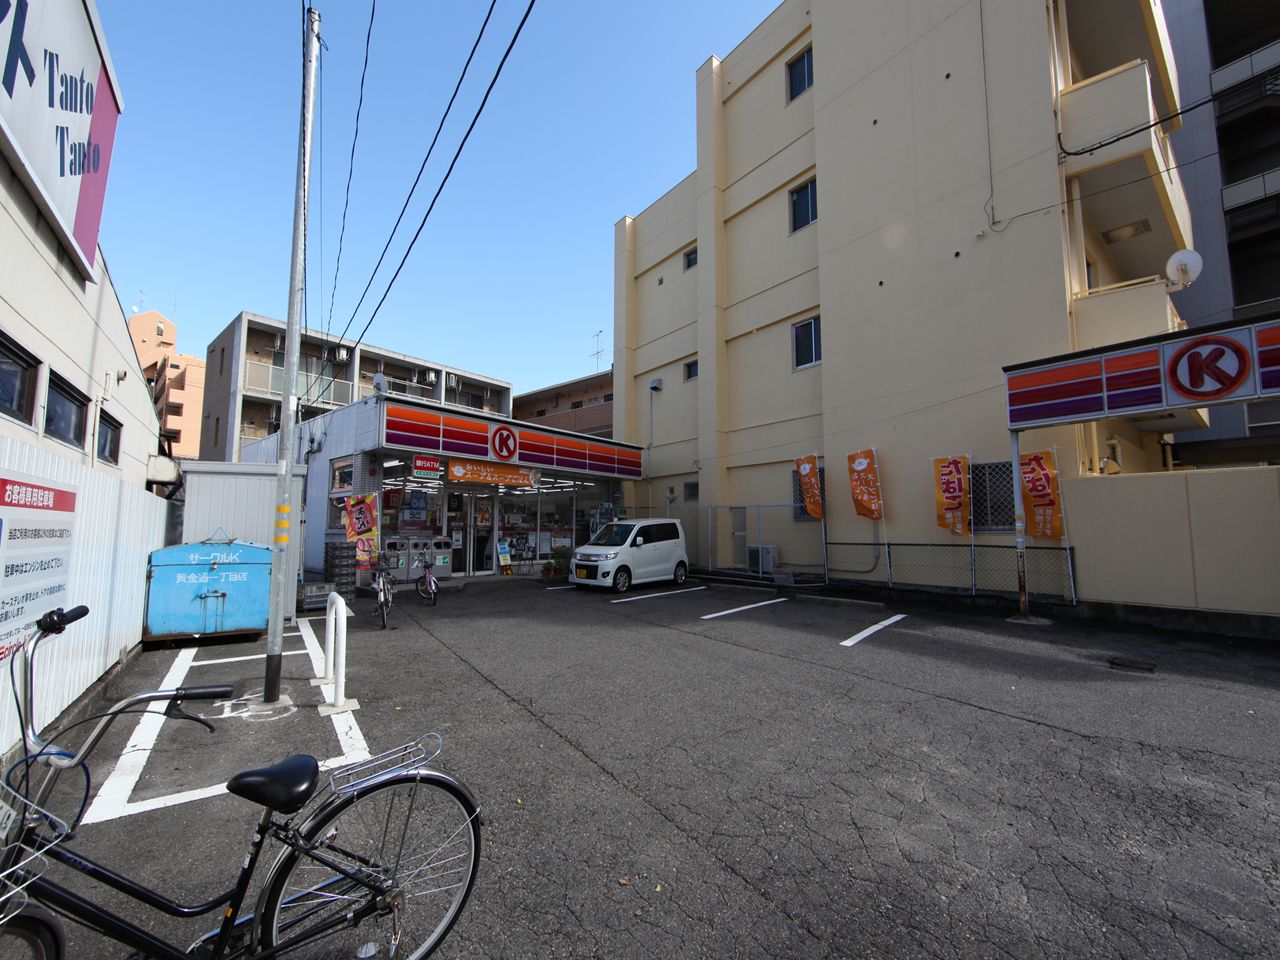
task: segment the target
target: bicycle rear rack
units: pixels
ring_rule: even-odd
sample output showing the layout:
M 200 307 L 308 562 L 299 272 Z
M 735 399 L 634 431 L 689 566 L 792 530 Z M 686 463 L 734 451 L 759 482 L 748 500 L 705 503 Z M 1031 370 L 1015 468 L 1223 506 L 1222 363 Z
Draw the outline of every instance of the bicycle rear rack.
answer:
M 354 792 L 375 779 L 390 773 L 419 768 L 431 763 L 440 753 L 442 748 L 442 737 L 436 733 L 428 733 L 416 739 L 385 753 L 334 770 L 329 777 L 330 790 L 336 795 L 346 795 Z
M 0 782 L 0 838 L 9 837 L 16 832 L 18 819 L 22 819 L 26 826 L 38 826 L 42 829 L 36 834 L 27 834 L 29 842 L 33 836 L 36 844 L 11 842 L 0 848 L 0 865 L 6 865 L 0 872 L 0 925 L 4 924 L 27 904 L 24 888 L 48 869 L 49 862 L 43 853 L 70 836 L 73 831 L 65 821 L 33 803 L 6 784 Z

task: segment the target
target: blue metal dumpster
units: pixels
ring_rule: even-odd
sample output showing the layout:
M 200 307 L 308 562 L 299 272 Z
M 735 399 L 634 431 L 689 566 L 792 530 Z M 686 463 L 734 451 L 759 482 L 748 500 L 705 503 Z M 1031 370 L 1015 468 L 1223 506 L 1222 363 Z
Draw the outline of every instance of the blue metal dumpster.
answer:
M 149 557 L 146 617 L 143 640 L 235 634 L 259 634 L 267 630 L 269 609 L 271 554 L 269 546 L 236 540 L 228 542 L 209 542 L 180 545 L 153 551 Z

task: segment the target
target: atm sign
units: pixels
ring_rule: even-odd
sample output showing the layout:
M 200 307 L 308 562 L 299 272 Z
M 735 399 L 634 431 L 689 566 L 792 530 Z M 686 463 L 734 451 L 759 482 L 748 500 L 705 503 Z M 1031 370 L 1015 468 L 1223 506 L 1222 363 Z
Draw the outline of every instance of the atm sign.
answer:
M 443 468 L 440 458 L 422 455 L 414 455 L 413 459 L 412 474 L 415 479 L 439 479 L 443 474 Z

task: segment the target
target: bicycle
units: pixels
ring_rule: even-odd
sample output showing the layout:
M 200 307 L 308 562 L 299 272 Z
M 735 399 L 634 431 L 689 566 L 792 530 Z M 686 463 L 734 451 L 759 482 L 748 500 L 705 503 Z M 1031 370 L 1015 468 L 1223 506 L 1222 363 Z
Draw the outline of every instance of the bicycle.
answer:
M 439 587 L 437 579 L 432 572 L 433 565 L 429 551 L 423 551 L 415 557 L 414 565 L 423 567 L 423 574 L 415 580 L 415 585 L 418 595 L 428 601 L 431 606 L 436 606 Z
M 387 628 L 387 620 L 393 601 L 394 592 L 387 565 L 383 556 L 375 554 L 372 581 L 383 630 Z
M 141 692 L 80 723 L 98 722 L 74 753 L 52 743 L 79 723 L 42 740 L 33 729 L 34 658 L 41 641 L 89 613 L 82 607 L 46 612 L 9 662 L 25 752 L 0 781 L 0 956 L 11 957 L 15 947 L 34 960 L 61 960 L 65 951 L 60 916 L 83 924 L 153 960 L 265 960 L 286 955 L 341 958 L 386 956 L 419 960 L 433 952 L 455 923 L 473 887 L 479 860 L 481 817 L 472 792 L 460 781 L 428 766 L 440 752 L 441 737 L 431 733 L 378 757 L 335 770 L 320 793 L 319 763 L 310 755 L 294 755 L 272 766 L 241 772 L 227 782 L 228 791 L 264 808 L 233 888 L 203 903 L 184 905 L 66 847 L 73 838 L 90 794 L 86 759 L 116 718 L 140 705 L 165 701 L 164 716 L 195 721 L 213 730 L 211 723 L 182 709 L 183 701 L 228 699 L 234 692 L 230 684 Z M 220 923 L 185 950 L 42 875 L 51 860 L 171 917 L 193 917 L 224 909 Z M 62 820 L 44 807 L 61 773 L 76 767 L 85 775 L 85 800 L 74 817 Z M 282 844 L 251 914 L 240 913 L 266 840 Z M 38 786 L 32 774 L 41 767 L 48 769 Z

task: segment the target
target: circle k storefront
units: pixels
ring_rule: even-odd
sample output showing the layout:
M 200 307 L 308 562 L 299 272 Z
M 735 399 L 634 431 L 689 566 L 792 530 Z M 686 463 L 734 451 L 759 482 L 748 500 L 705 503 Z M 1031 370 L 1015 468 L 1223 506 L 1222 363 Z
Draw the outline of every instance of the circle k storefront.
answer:
M 316 530 L 317 504 L 327 503 L 323 538 L 308 534 L 304 547 L 305 567 L 314 573 L 324 569 L 324 543 L 356 539 L 358 561 L 374 549 L 387 557 L 395 578 L 407 581 L 421 574 L 421 553 L 434 548 L 438 571 L 457 576 L 479 576 L 504 572 L 537 573 L 544 561 L 567 553 L 593 536 L 598 527 L 618 517 L 622 481 L 641 477 L 641 447 L 381 394 L 299 424 L 298 456 L 307 455 L 307 530 Z M 251 452 L 268 460 L 275 455 L 265 442 Z

